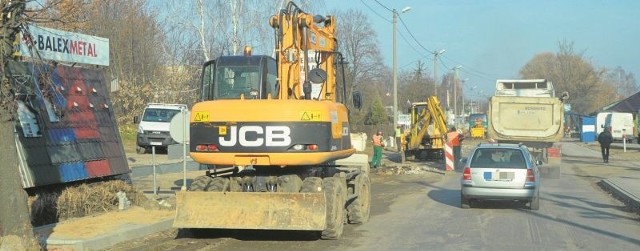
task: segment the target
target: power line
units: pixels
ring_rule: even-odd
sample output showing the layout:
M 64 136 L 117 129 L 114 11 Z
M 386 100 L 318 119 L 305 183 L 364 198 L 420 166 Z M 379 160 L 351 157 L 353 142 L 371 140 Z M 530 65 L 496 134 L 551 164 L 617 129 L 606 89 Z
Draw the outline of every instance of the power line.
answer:
M 381 18 L 389 23 L 393 22 L 392 21 L 386 18 L 382 15 L 378 13 L 371 7 L 367 4 L 366 4 L 364 0 L 360 0 L 362 4 L 363 4 L 375 14 Z M 380 4 L 379 1 L 378 4 Z M 383 7 L 387 8 L 384 6 L 383 6 Z
M 494 81 L 499 78 L 494 74 L 486 73 L 482 71 L 466 66 L 460 70 L 464 73 L 477 78 L 491 80 L 489 81 Z M 413 34 L 404 21 L 400 15 L 398 16 L 401 22 L 401 23 L 405 29 L 409 34 L 415 43 L 421 48 L 431 54 L 435 57 L 436 51 L 426 48 Z M 428 57 L 424 54 L 412 45 L 412 44 L 400 31 L 399 33 L 401 37 L 409 46 L 413 50 L 417 53 L 422 57 Z M 445 69 L 450 69 L 442 60 L 442 57 L 458 65 L 466 65 L 443 55 L 437 59 L 441 65 L 445 66 Z M 359 0 L 362 3 L 374 13 L 380 17 L 385 21 L 390 22 L 388 19 L 378 13 L 370 6 L 363 0 Z M 393 12 L 394 10 L 379 2 L 378 0 L 373 0 L 380 6 L 388 11 Z
M 428 49 L 425 47 L 419 42 L 408 28 L 401 17 L 399 18 L 403 26 L 407 31 L 416 43 L 422 48 L 428 52 L 432 54 L 434 54 L 437 52 Z
M 384 5 L 377 0 L 374 0 L 374 1 L 387 10 L 393 12 L 393 10 Z

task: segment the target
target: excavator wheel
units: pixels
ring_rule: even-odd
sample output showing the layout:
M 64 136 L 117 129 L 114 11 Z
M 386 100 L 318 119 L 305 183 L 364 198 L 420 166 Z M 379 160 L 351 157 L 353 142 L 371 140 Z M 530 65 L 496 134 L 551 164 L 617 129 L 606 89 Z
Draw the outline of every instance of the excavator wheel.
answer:
M 239 177 L 231 177 L 229 181 L 229 191 L 234 192 L 242 192 L 242 187 L 239 181 L 242 179 Z
M 229 191 L 230 182 L 229 179 L 220 177 L 214 177 L 211 182 L 210 185 L 205 191 L 215 191 L 220 192 L 225 191 Z
M 294 175 L 284 175 L 277 178 L 277 191 L 280 192 L 299 192 L 301 189 L 302 185 L 302 181 L 298 175 L 292 174 Z
M 190 191 L 207 191 L 207 190 L 211 183 L 212 179 L 210 176 L 202 175 L 204 176 L 199 176 L 194 179 L 190 186 Z
M 323 189 L 322 183 L 322 179 L 318 177 L 308 177 L 307 179 L 306 177 L 302 184 L 300 190 L 301 193 L 315 193 L 322 192 L 322 187 Z
M 350 224 L 362 224 L 367 222 L 369 218 L 370 212 L 370 178 L 366 175 L 360 175 L 356 177 L 354 187 L 354 192 L 358 197 L 347 207 L 348 213 L 348 219 Z
M 323 179 L 322 184 L 326 199 L 327 206 L 326 219 L 326 229 L 322 231 L 321 236 L 322 239 L 339 239 L 343 232 L 345 219 L 344 207 L 346 198 L 346 187 L 339 177 L 330 177 Z

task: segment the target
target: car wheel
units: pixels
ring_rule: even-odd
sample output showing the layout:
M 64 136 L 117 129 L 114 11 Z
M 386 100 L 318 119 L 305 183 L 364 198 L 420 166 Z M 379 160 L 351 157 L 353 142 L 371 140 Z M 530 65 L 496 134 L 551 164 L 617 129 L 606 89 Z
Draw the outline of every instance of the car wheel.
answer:
M 146 152 L 146 148 L 141 146 L 137 146 L 136 148 L 136 152 L 139 154 L 145 154 Z
M 535 197 L 531 200 L 529 204 L 530 210 L 538 210 L 539 208 L 539 193 L 537 193 Z
M 468 209 L 472 207 L 470 207 L 470 203 L 469 199 L 465 198 L 461 192 L 460 196 L 461 200 L 461 205 L 460 205 L 462 209 Z

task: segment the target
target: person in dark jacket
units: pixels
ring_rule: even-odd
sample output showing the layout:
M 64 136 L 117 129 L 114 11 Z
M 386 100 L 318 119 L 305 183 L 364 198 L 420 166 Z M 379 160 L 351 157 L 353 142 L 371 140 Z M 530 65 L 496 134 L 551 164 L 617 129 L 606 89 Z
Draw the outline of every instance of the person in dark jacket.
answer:
M 606 127 L 603 132 L 601 132 L 598 136 L 598 141 L 600 145 L 601 149 L 602 156 L 604 163 L 608 163 L 610 146 L 613 140 L 610 127 Z

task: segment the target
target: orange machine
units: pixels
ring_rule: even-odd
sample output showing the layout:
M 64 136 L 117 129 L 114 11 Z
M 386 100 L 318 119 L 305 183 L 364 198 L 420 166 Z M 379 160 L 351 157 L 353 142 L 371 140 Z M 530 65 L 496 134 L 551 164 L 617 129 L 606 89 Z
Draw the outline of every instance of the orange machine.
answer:
M 348 111 L 345 105 L 346 89 L 343 82 L 337 83 L 338 67 L 342 65 L 342 55 L 336 51 L 335 20 L 333 16 L 314 16 L 301 10 L 291 2 L 269 21 L 276 34 L 276 57 L 252 55 L 246 48 L 243 56 L 223 56 L 203 64 L 200 101 L 192 106 L 190 122 L 190 154 L 192 159 L 208 169 L 204 175 L 194 180 L 188 191 L 177 192 L 177 214 L 173 225 L 180 228 L 222 228 L 245 229 L 310 230 L 321 232 L 322 239 L 340 238 L 344 222 L 363 223 L 369 218 L 369 169 L 366 155 L 356 154 L 351 144 Z M 357 93 L 352 99 L 359 101 L 360 97 Z

